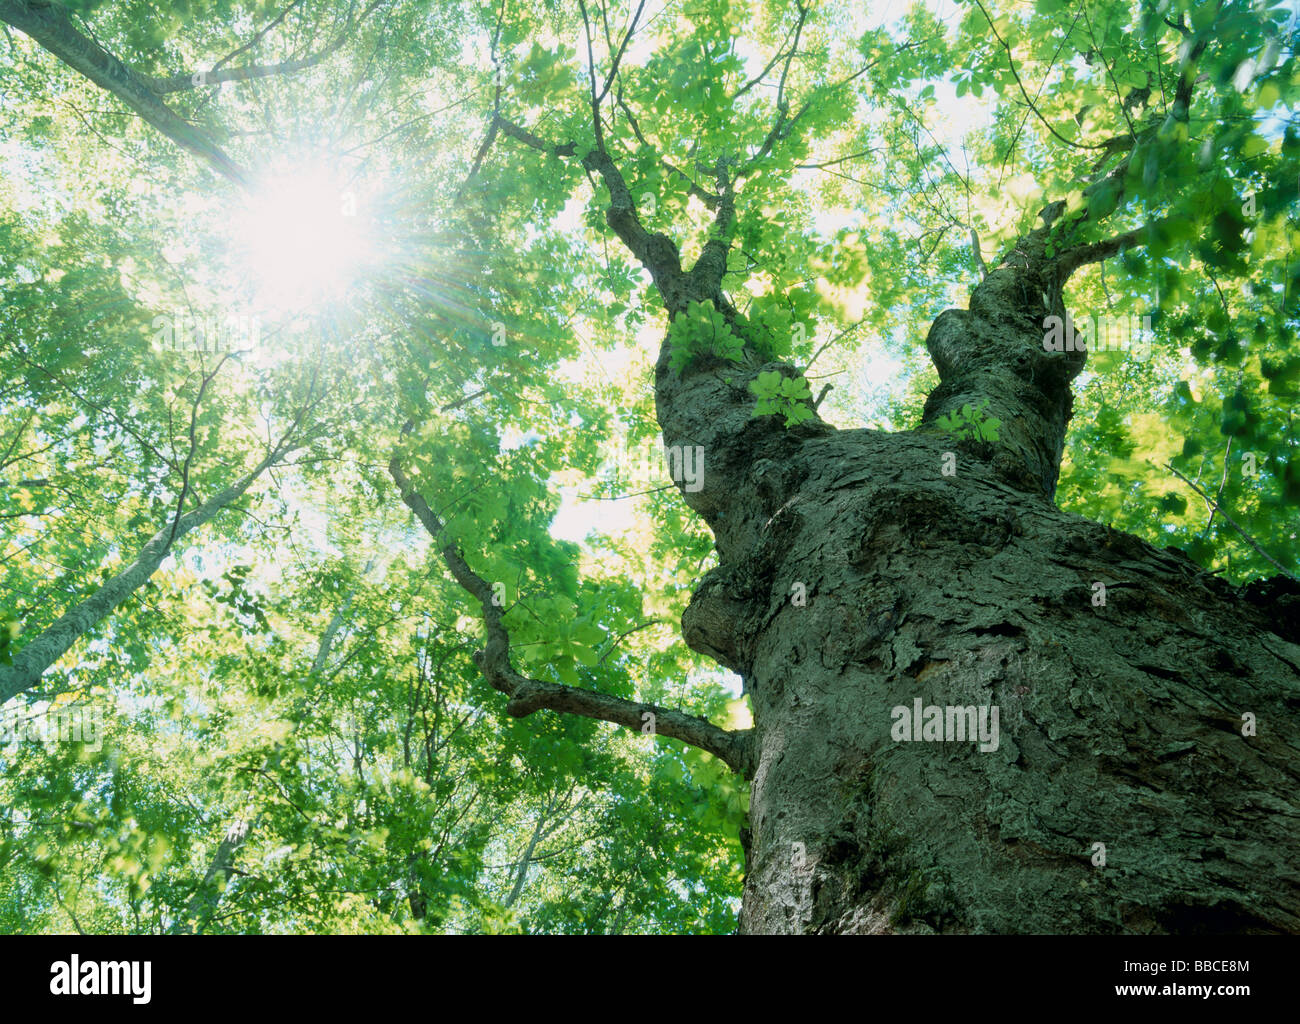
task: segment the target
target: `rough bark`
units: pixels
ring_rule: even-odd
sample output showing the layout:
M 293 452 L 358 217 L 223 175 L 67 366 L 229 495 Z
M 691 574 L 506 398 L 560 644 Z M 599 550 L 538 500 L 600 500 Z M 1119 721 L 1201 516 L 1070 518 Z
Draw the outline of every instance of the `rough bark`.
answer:
M 1045 316 L 1065 317 L 1062 287 L 1066 276 L 1044 252 L 1047 225 L 1027 234 L 972 292 L 968 310 L 948 309 L 934 321 L 925 343 L 940 376 L 940 384 L 929 395 L 921 422 L 926 426 L 968 404 L 987 400 L 986 415 L 1000 420 L 1000 446 L 994 457 L 998 472 L 1012 483 L 1051 497 L 1055 492 L 1066 428 L 1072 409 L 1071 381 L 1082 370 L 1086 352 L 1046 352 L 1042 344 Z
M 1290 580 L 1236 590 L 1180 555 L 1060 510 L 1051 502 L 1077 364 L 1042 352 L 1042 317 L 1060 309 L 1060 285 L 1029 237 L 1025 262 L 1010 257 L 975 290 L 968 309 L 941 314 L 928 340 L 942 376 L 918 432 L 836 431 L 819 421 L 786 431 L 775 417 L 752 419 L 743 386 L 752 372 L 721 366 L 674 375 L 660 362 L 656 392 L 665 444 L 705 445 L 704 488 L 682 494 L 714 531 L 721 564 L 703 579 L 682 621 L 687 643 L 741 674 L 754 705 L 751 816 L 741 930 L 748 932 L 1292 932 L 1300 930 L 1300 868 L 1293 841 L 1300 818 L 1296 749 L 1300 723 L 1300 592 Z M 897 742 L 890 710 L 919 700 L 926 706 L 998 706 L 1001 745 L 981 753 L 974 742 Z M 1005 443 L 959 442 L 923 428 L 944 410 L 985 397 L 1006 425 Z M 1257 736 L 1242 735 L 1247 712 L 1257 717 Z M 1106 586 L 1106 605 L 1093 605 L 1098 581 Z M 1106 865 L 1094 866 L 1097 842 L 1105 845 Z M 957 472 L 943 474 L 951 451 Z
M 1043 317 L 1064 314 L 1061 290 L 1071 270 L 1140 240 L 1139 231 L 1047 258 L 1043 228 L 1029 234 L 977 287 L 967 309 L 942 313 L 926 342 L 941 377 L 916 432 L 837 431 L 817 418 L 788 431 L 773 417 L 754 419 L 747 385 L 762 368 L 793 374 L 789 366 L 705 365 L 671 373 L 666 343 L 656 369 L 656 404 L 665 444 L 705 447 L 704 487 L 683 496 L 715 533 L 720 565 L 703 579 L 682 621 L 687 643 L 742 675 L 754 706 L 755 728 L 744 736 L 659 709 L 518 676 L 486 586 L 451 546 L 442 550 L 452 574 L 481 602 L 488 630 L 479 665 L 516 716 L 547 708 L 638 727 L 645 709 L 661 714 L 660 731 L 711 751 L 753 780 L 742 930 L 752 932 L 1146 932 L 1300 931 L 1300 877 L 1293 837 L 1300 814 L 1296 762 L 1300 690 L 1300 591 L 1284 578 L 1236 590 L 1180 555 L 1057 509 L 1052 502 L 1081 354 L 1043 352 Z M 731 172 L 718 162 L 714 234 L 689 272 L 670 238 L 642 226 L 630 191 L 605 147 L 594 65 L 591 100 L 597 147 L 580 160 L 608 188 L 608 226 L 651 275 L 670 318 L 694 300 L 710 300 L 731 320 L 736 313 L 721 290 L 734 214 Z M 160 130 L 239 181 L 242 172 L 158 101 L 152 87 L 72 29 L 56 4 L 0 0 L 0 16 L 124 101 Z M 986 753 L 971 742 L 896 742 L 891 711 L 919 700 L 934 706 L 998 706 L 1001 742 Z M 951 411 L 983 401 L 1003 425 L 998 443 L 953 442 L 927 428 Z M 474 170 L 499 135 L 560 158 L 577 158 L 574 143 L 551 145 L 495 112 Z M 406 502 L 437 538 L 443 528 L 394 463 L 389 466 Z M 1176 90 L 1175 116 L 1185 118 L 1192 76 L 1185 70 Z M 782 111 L 759 155 L 769 151 L 792 120 Z M 1255 715 L 1258 733 L 1244 736 L 1242 715 Z M 1107 586 L 1106 605 L 1093 604 L 1096 582 Z M 943 473 L 949 452 L 957 456 L 956 473 Z M 790 600 L 801 583 L 807 603 Z
M 755 770 L 743 926 L 746 931 L 882 931 L 908 928 L 992 932 L 1300 930 L 1300 870 L 1295 853 L 1300 638 L 1224 583 L 1183 559 L 1007 487 L 983 458 L 963 451 L 957 477 L 941 476 L 942 439 L 849 432 L 806 445 L 793 462 L 801 479 L 791 493 L 751 498 L 755 521 L 802 496 L 747 548 L 733 551 L 699 591 L 686 636 L 698 649 L 721 652 L 745 676 L 755 707 Z M 972 742 L 894 742 L 890 709 L 924 705 L 1000 707 L 999 749 L 982 754 Z M 807 606 L 792 605 L 789 585 L 798 579 L 808 586 Z M 1246 712 L 1258 716 L 1258 736 L 1241 735 Z M 1107 605 L 1094 608 L 1092 584 L 1107 584 Z M 1092 865 L 1097 842 L 1106 844 L 1107 864 Z

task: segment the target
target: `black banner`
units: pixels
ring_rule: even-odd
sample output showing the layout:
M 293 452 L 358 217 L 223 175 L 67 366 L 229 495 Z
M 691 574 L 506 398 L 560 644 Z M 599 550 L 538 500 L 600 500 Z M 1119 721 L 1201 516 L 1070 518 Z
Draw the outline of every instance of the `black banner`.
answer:
M 289 937 L 0 936 L 0 980 L 9 1010 L 98 1009 L 106 1005 L 129 1015 L 194 1009 L 207 1001 L 222 1013 L 237 1009 L 345 1012 L 384 1004 L 390 995 L 407 1001 L 414 981 L 430 1006 L 437 1004 L 443 984 L 458 1006 L 478 988 L 496 1013 L 514 1003 L 533 1010 L 563 992 L 568 1005 L 696 1004 L 760 997 L 775 982 L 782 1000 L 844 999 L 864 1013 L 888 1007 L 892 1012 L 1008 1008 L 1030 1011 L 1131 1007 L 1140 1012 L 1197 1005 L 1232 1014 L 1278 1005 L 1294 990 L 1295 940 L 1261 937 L 1170 938 L 988 937 L 892 937 L 827 942 L 727 937 L 694 940 L 517 938 Z

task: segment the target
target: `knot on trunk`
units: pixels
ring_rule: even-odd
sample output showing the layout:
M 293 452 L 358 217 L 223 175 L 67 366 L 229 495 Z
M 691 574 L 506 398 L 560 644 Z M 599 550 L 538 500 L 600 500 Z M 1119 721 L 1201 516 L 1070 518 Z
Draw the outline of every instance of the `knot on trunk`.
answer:
M 683 639 L 692 649 L 717 661 L 729 669 L 743 675 L 749 675 L 752 652 L 744 638 L 749 631 L 745 626 L 753 610 L 753 602 L 736 589 L 730 573 L 716 568 L 704 578 L 682 615 Z

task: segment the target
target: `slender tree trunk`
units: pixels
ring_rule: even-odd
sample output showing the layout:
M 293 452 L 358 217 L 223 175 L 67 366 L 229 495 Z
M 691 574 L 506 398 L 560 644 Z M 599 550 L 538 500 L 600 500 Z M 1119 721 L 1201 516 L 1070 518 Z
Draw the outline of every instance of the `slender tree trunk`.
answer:
M 142 548 L 133 562 L 92 594 L 74 606 L 39 634 L 28 641 L 14 656 L 10 665 L 0 665 L 0 704 L 35 686 L 43 674 L 84 635 L 134 593 L 153 575 L 179 539 L 207 522 L 244 494 L 258 477 L 286 453 L 284 448 L 277 448 L 249 473 L 206 501 L 199 507 L 163 525 Z
M 705 447 L 704 487 L 683 497 L 713 528 L 721 563 L 700 584 L 682 622 L 687 643 L 741 674 L 753 702 L 752 791 L 742 932 L 1300 932 L 1300 792 L 1296 750 L 1300 728 L 1300 589 L 1282 579 L 1237 590 L 1181 555 L 1057 509 L 1052 500 L 1079 356 L 1043 352 L 1043 316 L 1062 312 L 1060 291 L 1035 232 L 975 290 L 968 310 L 946 311 L 934 324 L 927 344 L 941 375 L 918 432 L 836 431 L 817 420 L 786 431 L 777 417 L 753 418 L 745 385 L 755 372 L 731 365 L 669 373 L 666 344 L 656 380 L 664 444 Z M 900 739 L 894 723 L 921 706 L 998 709 L 999 742 L 934 741 Z M 963 441 L 924 428 L 944 412 L 984 398 L 1005 426 L 1000 444 Z
M 558 791 L 553 791 L 539 810 L 535 827 L 517 864 L 511 891 L 501 905 L 507 909 L 512 908 L 522 895 L 527 881 L 528 870 L 534 861 L 538 845 L 550 839 L 574 816 L 587 798 L 581 795 L 573 804 L 569 802 L 576 785 L 571 785 L 562 796 Z
M 170 934 L 192 934 L 196 931 L 202 932 L 216 911 L 234 870 L 234 861 L 239 851 L 247 840 L 255 824 L 255 820 L 237 819 L 229 828 L 218 847 L 200 884 L 188 901 L 183 917 L 174 922 Z
M 171 934 L 192 934 L 196 929 L 201 933 L 215 913 L 234 871 L 234 860 L 255 828 L 260 812 L 245 812 L 245 816 L 236 819 L 228 829 L 217 849 L 202 880 L 189 899 L 184 914 L 173 923 Z M 322 635 L 311 669 L 312 676 L 320 676 L 326 669 L 336 636 L 346 617 L 355 593 L 355 589 L 350 589 L 328 623 Z M 283 748 L 278 745 L 264 760 L 260 771 L 264 774 L 276 766 Z M 295 706 L 300 715 L 305 703 L 301 698 Z
M 537 845 L 541 838 L 546 819 L 544 813 L 539 813 L 535 828 L 518 862 L 511 890 L 502 906 L 508 909 L 514 905 L 522 894 L 527 877 L 527 872 Z

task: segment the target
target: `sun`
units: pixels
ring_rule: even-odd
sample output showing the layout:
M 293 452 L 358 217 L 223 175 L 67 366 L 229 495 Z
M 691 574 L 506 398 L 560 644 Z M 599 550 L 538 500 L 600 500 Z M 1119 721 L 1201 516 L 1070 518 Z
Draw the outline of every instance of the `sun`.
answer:
M 327 309 L 346 299 L 365 275 L 376 254 L 372 219 L 367 215 L 357 187 L 340 174 L 321 167 L 299 167 L 264 175 L 251 191 L 233 226 L 239 257 L 256 304 L 274 313 L 300 313 Z

